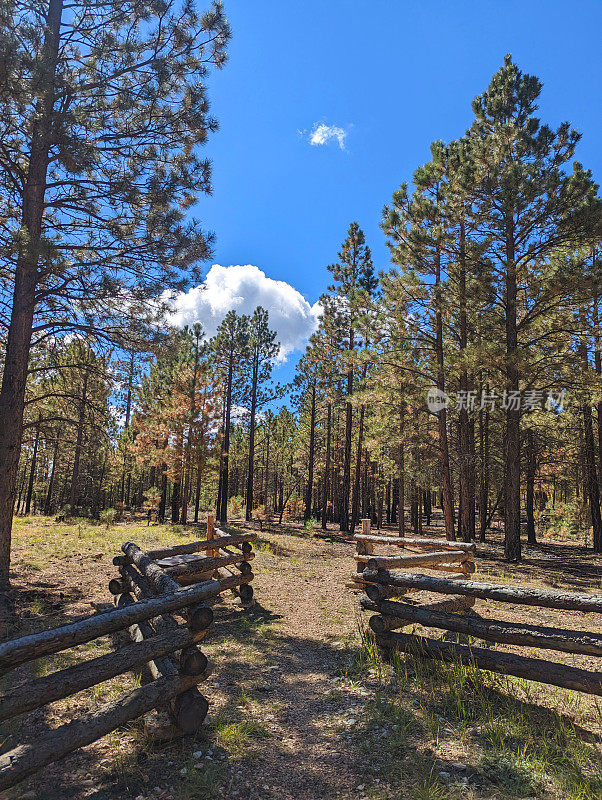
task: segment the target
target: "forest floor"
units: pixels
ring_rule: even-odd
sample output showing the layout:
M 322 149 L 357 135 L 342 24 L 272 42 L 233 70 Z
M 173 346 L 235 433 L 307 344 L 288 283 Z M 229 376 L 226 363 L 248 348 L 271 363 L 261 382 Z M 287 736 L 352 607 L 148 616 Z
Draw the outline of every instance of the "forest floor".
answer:
M 202 647 L 214 663 L 213 675 L 199 687 L 211 702 L 202 734 L 168 743 L 153 743 L 139 720 L 83 749 L 1 796 L 26 800 L 210 800 L 413 800 L 535 798 L 550 800 L 591 800 L 602 797 L 602 704 L 598 698 L 516 679 L 509 679 L 455 665 L 439 665 L 403 658 L 385 664 L 366 635 L 367 617 L 360 618 L 358 597 L 344 586 L 353 567 L 354 544 L 336 532 L 306 531 L 301 526 L 287 525 L 259 533 L 254 563 L 256 604 L 247 611 L 229 597 L 215 607 L 215 633 Z M 198 539 L 194 528 L 129 523 L 107 529 L 84 522 L 69 524 L 34 517 L 15 521 L 13 581 L 17 617 L 3 635 L 10 637 L 56 625 L 88 613 L 109 600 L 107 584 L 115 571 L 111 561 L 125 539 L 146 547 Z M 547 541 L 525 549 L 525 560 L 517 566 L 503 562 L 500 535 L 493 531 L 489 544 L 477 546 L 477 580 L 601 593 L 602 562 L 575 541 Z M 112 680 L 12 722 L 3 729 L 0 746 L 4 750 L 114 698 L 140 680 L 134 675 Z M 601 631 L 599 617 L 507 605 L 495 617 Z M 117 643 L 108 637 L 38 664 L 38 675 L 106 651 Z M 595 658 L 550 653 L 544 657 L 594 669 Z M 487 616 L 492 608 L 480 600 L 475 609 Z

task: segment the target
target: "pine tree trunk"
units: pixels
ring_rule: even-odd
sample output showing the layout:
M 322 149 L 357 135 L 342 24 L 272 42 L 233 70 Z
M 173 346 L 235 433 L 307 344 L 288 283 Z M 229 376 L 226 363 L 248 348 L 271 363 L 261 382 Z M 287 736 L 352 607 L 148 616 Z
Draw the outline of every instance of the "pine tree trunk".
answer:
M 600 502 L 599 485 L 595 460 L 595 443 L 594 439 L 591 409 L 590 405 L 586 403 L 582 408 L 584 424 L 584 437 L 586 469 L 586 480 L 593 534 L 593 550 L 598 553 L 602 552 L 602 522 L 600 510 Z
M 536 539 L 534 515 L 534 490 L 536 465 L 535 444 L 534 431 L 530 427 L 527 431 L 527 454 L 526 477 L 526 504 L 527 526 L 527 539 L 530 544 L 536 544 Z
M 172 524 L 177 524 L 179 520 L 180 505 L 181 501 L 182 480 L 183 458 L 183 430 L 178 433 L 178 444 L 174 458 L 174 479 L 172 488 L 171 503 L 171 518 Z
M 463 220 L 460 224 L 459 275 L 459 317 L 460 357 L 461 361 L 459 387 L 463 400 L 459 413 L 459 499 L 458 532 L 459 537 L 465 541 L 471 541 L 470 520 L 470 504 L 469 500 L 470 486 L 469 420 L 468 413 L 468 373 L 464 359 L 467 345 L 466 277 L 465 229 Z
M 246 504 L 245 517 L 246 521 L 251 521 L 252 517 L 254 494 L 254 467 L 255 445 L 256 412 L 257 406 L 257 388 L 259 364 L 257 355 L 255 355 L 253 363 L 252 382 L 251 392 L 252 390 L 250 416 L 249 443 L 247 473 L 246 498 Z
M 446 539 L 455 541 L 453 498 L 451 479 L 449 450 L 447 428 L 447 416 L 446 409 L 444 406 L 438 413 L 439 454 L 441 477 L 442 499 Z M 443 331 L 441 299 L 440 250 L 437 248 L 436 257 L 435 294 L 436 311 L 435 316 L 435 354 L 437 366 L 437 377 L 436 382 L 437 388 L 441 393 L 445 392 L 445 382 L 443 340 Z
M 593 300 L 593 321 L 594 341 L 594 361 L 595 371 L 598 376 L 602 375 L 602 359 L 599 322 L 599 287 L 597 284 Z M 597 412 L 598 452 L 598 473 L 600 481 L 600 490 L 602 494 L 602 399 L 598 401 L 596 408 Z M 596 252 L 594 247 L 593 258 L 593 271 L 596 281 L 598 278 L 596 264 Z
M 75 514 L 74 513 L 78 498 L 79 470 L 81 457 L 87 400 L 88 371 L 86 370 L 83 377 L 82 392 L 78 420 L 75 450 L 71 482 L 70 499 L 70 506 L 71 514 Z
M 200 504 L 202 480 L 203 468 L 203 439 L 201 436 L 201 440 L 197 460 L 197 466 L 195 493 L 195 501 L 194 522 L 198 523 Z
M 4 357 L 4 365 L 0 395 L 0 591 L 9 588 L 10 553 L 13 510 L 23 430 L 24 403 L 31 338 L 36 300 L 37 272 L 40 248 L 49 150 L 51 145 L 54 99 L 54 87 L 60 39 L 60 27 L 62 12 L 62 0 L 49 0 L 41 62 L 36 75 L 37 113 L 32 130 L 28 168 L 23 188 L 23 203 L 22 226 L 27 233 L 17 257 L 11 314 Z
M 481 409 L 479 418 L 480 420 L 480 442 L 481 464 L 480 498 L 479 502 L 480 534 L 480 539 L 483 543 L 486 538 L 486 534 L 488 511 L 489 483 L 489 409 L 485 410 Z
M 328 401 L 327 408 L 326 451 L 323 484 L 324 488 L 323 493 L 323 500 L 321 526 L 324 531 L 327 528 L 328 504 L 330 490 L 331 452 L 331 432 L 332 410 L 332 405 Z
M 164 460 L 161 464 L 161 493 L 158 511 L 158 518 L 161 523 L 165 521 L 167 501 L 167 494 L 168 484 L 167 475 L 168 465 Z M 167 439 L 164 444 L 164 450 L 167 445 Z
M 61 436 L 61 429 L 58 428 L 56 436 L 54 450 L 53 449 L 52 465 L 47 490 L 44 508 L 44 514 L 48 516 L 52 513 L 52 498 L 57 465 L 58 459 L 59 447 Z
M 404 406 L 400 406 L 400 419 L 398 457 L 398 533 L 399 537 L 405 537 L 405 448 L 404 444 L 405 424 Z
M 305 521 L 310 520 L 312 515 L 312 497 L 313 491 L 314 469 L 315 445 L 315 424 L 316 402 L 316 382 L 314 378 L 312 386 L 310 421 L 309 461 L 308 468 L 308 478 L 306 487 L 304 517 Z
M 340 530 L 346 533 L 349 529 L 349 504 L 351 481 L 351 457 L 352 435 L 352 405 L 348 401 L 345 406 L 345 437 L 344 464 L 340 516 Z
M 517 563 L 521 558 L 520 519 L 520 410 L 509 403 L 506 413 L 506 439 L 504 473 L 504 521 L 505 525 L 504 546 L 506 559 Z M 514 247 L 514 224 L 511 214 L 506 219 L 506 300 L 505 316 L 506 338 L 506 387 L 509 392 L 519 392 L 519 374 L 517 364 L 518 332 L 517 327 L 517 282 Z
M 37 424 L 30 470 L 27 494 L 25 508 L 25 515 L 29 515 L 31 510 L 31 505 L 35 480 L 37 461 L 37 455 L 39 442 L 41 414 L 39 414 Z
M 361 481 L 361 459 L 363 443 L 364 422 L 365 408 L 363 403 L 360 408 L 357 451 L 355 476 L 353 496 L 351 524 L 351 532 L 353 532 L 359 520 Z
M 227 524 L 228 491 L 229 469 L 230 427 L 232 398 L 233 367 L 234 355 L 233 348 L 229 353 L 228 372 L 226 390 L 226 403 L 224 425 L 220 463 L 220 493 L 218 513 L 218 520 L 223 524 Z

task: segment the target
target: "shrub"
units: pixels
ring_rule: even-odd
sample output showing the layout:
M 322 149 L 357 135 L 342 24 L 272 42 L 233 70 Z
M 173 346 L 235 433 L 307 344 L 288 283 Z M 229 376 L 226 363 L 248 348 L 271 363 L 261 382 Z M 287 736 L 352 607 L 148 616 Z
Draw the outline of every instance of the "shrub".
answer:
M 244 505 L 244 498 L 241 496 L 234 496 L 230 498 L 228 505 L 228 512 L 229 516 L 237 517 L 241 515 Z
M 99 515 L 99 521 L 106 526 L 107 531 L 115 521 L 117 517 L 117 513 L 116 509 L 112 508 L 108 508 L 101 511 Z

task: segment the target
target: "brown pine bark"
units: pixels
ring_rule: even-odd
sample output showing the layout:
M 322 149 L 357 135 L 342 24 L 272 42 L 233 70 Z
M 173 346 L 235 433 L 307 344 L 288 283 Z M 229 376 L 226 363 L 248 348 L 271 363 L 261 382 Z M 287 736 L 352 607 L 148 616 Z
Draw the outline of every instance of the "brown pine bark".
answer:
M 86 368 L 83 379 L 81 396 L 78 419 L 75 449 L 71 481 L 70 498 L 70 504 L 71 514 L 73 514 L 78 500 L 79 476 L 79 471 L 84 432 L 85 418 L 87 407 L 87 389 L 89 374 Z
M 446 408 L 444 406 L 438 413 L 439 454 L 440 464 L 443 514 L 444 516 L 446 539 L 455 541 L 453 496 L 451 480 Z M 439 392 L 445 392 L 445 381 L 443 339 L 443 327 L 441 293 L 441 259 L 440 248 L 438 247 L 435 256 L 435 343 L 435 353 L 437 368 L 436 385 Z
M 534 489 L 536 465 L 535 442 L 535 437 L 532 428 L 527 429 L 527 453 L 526 476 L 526 504 L 527 526 L 527 539 L 530 544 L 536 544 L 536 539 L 534 513 Z
M 26 516 L 30 514 L 34 487 L 37 463 L 37 457 L 39 441 L 41 414 L 39 414 L 37 424 L 30 470 L 27 493 L 26 497 L 25 512 Z
M 312 515 L 312 502 L 314 474 L 315 442 L 315 425 L 316 403 L 316 381 L 314 377 L 311 392 L 310 429 L 309 453 L 308 456 L 308 478 L 306 486 L 304 516 L 305 521 L 310 520 Z
M 232 348 L 229 355 L 228 369 L 226 385 L 226 402 L 224 420 L 224 426 L 220 459 L 220 488 L 217 518 L 222 523 L 227 523 L 228 490 L 229 466 L 230 428 L 232 397 L 233 368 L 234 354 Z
M 332 411 L 332 405 L 328 401 L 327 410 L 326 443 L 326 451 L 323 484 L 322 513 L 321 526 L 324 531 L 327 527 L 328 503 L 330 491 L 331 449 L 331 433 Z
M 344 458 L 343 481 L 341 503 L 340 529 L 343 533 L 349 531 L 349 504 L 351 485 L 351 467 L 352 433 L 352 407 L 351 403 L 348 399 L 345 406 L 345 441 Z M 351 368 L 347 375 L 347 397 L 349 398 L 353 391 L 353 371 Z M 354 332 L 352 327 L 349 333 L 350 350 L 353 350 L 354 344 Z
M 504 519 L 505 529 L 504 546 L 506 559 L 515 562 L 521 560 L 520 517 L 520 410 L 509 404 L 506 413 L 506 431 L 504 477 Z M 519 372 L 517 364 L 518 350 L 517 306 L 517 282 L 514 239 L 514 221 L 510 213 L 506 220 L 505 328 L 506 332 L 506 387 L 509 392 L 519 392 Z
M 400 408 L 400 436 L 398 452 L 398 533 L 399 537 L 405 537 L 405 448 L 404 444 L 405 420 L 403 403 Z
M 38 100 L 36 117 L 32 127 L 30 151 L 23 191 L 22 227 L 27 233 L 16 259 L 15 279 L 11 314 L 6 344 L 2 382 L 0 390 L 0 590 L 8 589 L 9 583 L 11 535 L 16 483 L 23 429 L 24 403 L 29 356 L 36 299 L 37 273 L 40 249 L 49 153 L 52 142 L 52 129 L 54 100 L 54 87 L 59 49 L 62 0 L 49 0 L 46 28 L 39 73 L 35 75 Z
M 252 516 L 254 496 L 254 468 L 255 446 L 255 437 L 257 402 L 257 388 L 259 367 L 258 356 L 255 352 L 253 361 L 251 391 L 250 426 L 249 431 L 249 444 L 247 468 L 246 498 L 245 521 L 252 521 Z
M 57 430 L 52 459 L 52 465 L 47 490 L 44 508 L 44 515 L 50 515 L 52 511 L 52 502 L 57 463 L 58 463 L 61 434 L 60 428 Z
M 363 440 L 364 424 L 365 408 L 363 403 L 360 408 L 359 419 L 358 439 L 354 485 L 352 506 L 351 529 L 353 533 L 359 520 L 360 506 L 361 478 L 361 467 Z

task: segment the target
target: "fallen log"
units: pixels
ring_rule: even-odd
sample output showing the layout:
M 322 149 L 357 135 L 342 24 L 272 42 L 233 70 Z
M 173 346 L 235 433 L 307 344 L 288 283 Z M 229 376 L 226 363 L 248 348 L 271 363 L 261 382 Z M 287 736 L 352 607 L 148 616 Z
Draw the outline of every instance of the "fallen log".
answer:
M 406 589 L 415 589 L 447 594 L 461 594 L 483 599 L 518 604 L 577 611 L 602 613 L 602 596 L 563 592 L 555 592 L 523 587 L 512 587 L 467 580 L 452 580 L 409 573 L 381 570 L 367 573 L 367 578 L 380 584 Z
M 150 660 L 189 646 L 194 642 L 192 634 L 185 628 L 178 628 L 171 632 L 153 636 L 146 640 L 123 647 L 118 652 L 112 652 L 22 684 L 13 688 L 7 693 L 0 696 L 0 721 L 10 718 L 71 695 L 121 674 Z
M 204 540 L 176 546 L 170 548 L 158 549 L 147 551 L 149 558 L 156 561 L 175 556 L 182 555 L 193 554 L 203 550 L 214 549 L 217 544 L 218 549 L 222 547 L 241 545 L 243 551 L 252 549 L 250 543 L 258 538 L 256 533 L 242 533 L 233 535 L 225 535 L 221 537 L 209 540 Z M 248 549 L 244 546 L 248 544 Z
M 469 557 L 464 552 L 455 550 L 448 550 L 392 557 L 357 554 L 354 556 L 355 560 L 366 563 L 367 567 L 367 571 L 375 571 L 381 569 L 388 569 L 398 567 L 404 567 L 425 566 L 467 561 Z
M 117 701 L 108 703 L 103 706 L 49 732 L 36 738 L 32 743 L 21 745 L 0 756 L 0 790 L 4 790 L 20 782 L 46 765 L 62 758 L 77 749 L 91 743 L 161 704 L 165 703 L 189 689 L 196 681 L 195 676 L 183 676 L 177 675 L 159 679 L 125 694 Z
M 474 552 L 476 548 L 474 543 L 459 542 L 429 538 L 407 537 L 397 537 L 369 534 L 354 534 L 354 540 L 364 542 L 370 542 L 380 544 L 385 544 L 396 545 L 399 547 L 404 547 L 408 544 L 414 546 L 431 548 L 436 547 L 443 550 L 449 549 L 467 552 Z
M 461 616 L 431 609 L 424 606 L 416 606 L 383 600 L 380 604 L 380 613 L 387 615 L 381 619 L 395 620 L 395 622 L 375 622 L 376 626 L 386 630 L 394 630 L 391 626 L 402 627 L 411 623 L 418 623 L 427 627 L 442 629 L 472 636 L 483 640 L 506 644 L 540 648 L 572 653 L 598 656 L 602 655 L 602 636 L 585 631 L 563 629 L 519 623 L 507 622 L 473 616 Z M 372 619 L 370 623 L 373 630 L 380 633 L 372 624 Z
M 588 693 L 602 697 L 602 673 L 587 670 L 525 656 L 494 650 L 490 650 L 443 642 L 437 640 L 396 632 L 388 632 L 376 636 L 377 642 L 386 649 L 394 649 L 424 657 L 448 661 L 456 661 L 468 665 L 472 664 L 481 669 Z
M 107 611 L 59 627 L 0 643 L 0 670 L 10 669 L 24 662 L 61 651 L 97 638 L 126 628 L 131 625 L 163 614 L 177 611 L 215 596 L 221 592 L 240 585 L 248 580 L 249 576 L 234 576 L 226 579 L 212 580 L 183 589 L 179 587 L 177 592 L 141 601 L 128 606 Z

